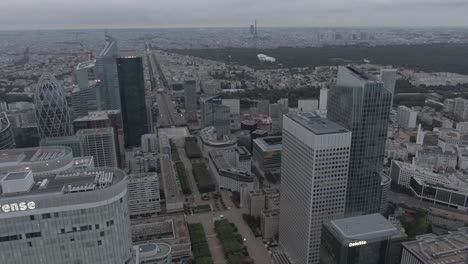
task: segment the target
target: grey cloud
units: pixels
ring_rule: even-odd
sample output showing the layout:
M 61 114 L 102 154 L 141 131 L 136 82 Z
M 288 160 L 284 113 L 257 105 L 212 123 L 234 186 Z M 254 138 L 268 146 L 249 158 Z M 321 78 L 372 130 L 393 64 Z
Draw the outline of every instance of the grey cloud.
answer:
M 75 28 L 149 27 L 245 26 L 257 17 L 263 26 L 468 26 L 468 0 L 462 0 L 168 0 L 83 0 L 79 1 L 71 0 L 0 0 L 0 29 Z

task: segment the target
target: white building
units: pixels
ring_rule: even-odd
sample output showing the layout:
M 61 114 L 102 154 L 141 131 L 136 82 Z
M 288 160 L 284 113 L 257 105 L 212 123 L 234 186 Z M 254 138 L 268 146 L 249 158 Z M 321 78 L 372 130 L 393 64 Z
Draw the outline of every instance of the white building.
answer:
M 301 112 L 313 112 L 318 110 L 319 108 L 319 102 L 318 100 L 308 99 L 299 99 L 298 102 L 298 111 Z
M 326 88 L 322 88 L 320 91 L 319 109 L 320 116 L 325 118 L 327 113 L 327 109 L 328 93 L 328 89 Z
M 437 148 L 425 148 L 421 150 L 417 150 L 413 162 L 414 165 L 434 170 L 444 169 L 442 170 L 450 169 L 455 169 L 457 165 L 457 152 L 453 149 L 447 149 L 446 151 L 442 151 L 440 148 L 436 147 Z
M 416 128 L 416 124 L 418 113 L 418 112 L 411 109 L 405 106 L 399 106 L 397 112 L 397 123 L 402 127 L 406 129 L 411 129 Z
M 345 203 L 351 139 L 351 133 L 340 125 L 311 113 L 300 113 L 284 115 L 282 167 L 279 238 L 280 246 L 285 249 L 294 262 L 304 264 L 319 263 L 321 233 L 323 221 L 343 217 L 345 210 Z

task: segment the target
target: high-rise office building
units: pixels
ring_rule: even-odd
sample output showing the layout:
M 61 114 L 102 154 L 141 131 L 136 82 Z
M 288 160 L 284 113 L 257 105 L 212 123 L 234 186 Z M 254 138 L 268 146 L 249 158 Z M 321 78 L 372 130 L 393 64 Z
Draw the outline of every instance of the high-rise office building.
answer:
M 110 127 L 105 128 L 89 129 L 83 129 L 78 131 L 77 135 L 80 139 L 82 143 L 82 147 L 84 156 L 93 156 L 94 160 L 95 167 L 118 167 L 118 154 L 115 142 L 116 142 L 115 137 L 114 128 Z
M 40 78 L 36 87 L 34 100 L 36 111 L 36 116 L 38 123 L 39 134 L 40 138 L 65 136 L 69 136 L 73 134 L 73 129 L 71 121 L 69 108 L 65 96 L 64 90 L 52 74 L 44 73 Z
M 30 264 L 45 263 L 49 264 L 70 263 L 79 263 L 126 264 L 131 263 L 132 249 L 132 242 L 130 236 L 130 223 L 128 215 L 126 175 L 123 171 L 111 168 L 101 168 L 97 169 L 71 170 L 61 172 L 34 174 L 30 171 L 21 171 L 13 172 L 3 176 L 1 181 L 2 191 L 0 198 L 2 202 L 0 222 L 0 263 L 15 263 Z
M 326 88 L 322 88 L 320 91 L 319 109 L 319 112 L 322 117 L 326 117 L 327 111 L 328 92 L 328 89 Z
M 283 130 L 283 145 L 281 167 L 281 184 L 279 244 L 288 254 L 294 262 L 304 264 L 319 263 L 320 240 L 323 221 L 344 217 L 345 201 L 351 139 L 351 133 L 340 125 L 311 113 L 301 113 L 284 115 Z
M 230 134 L 230 128 L 231 118 L 230 107 L 222 104 L 222 100 L 216 97 L 210 97 L 208 98 L 203 98 L 200 100 L 202 113 L 201 116 L 201 124 L 202 128 L 205 128 L 211 126 L 215 128 L 217 136 L 220 137 Z
M 74 120 L 73 124 L 76 132 L 82 129 L 103 128 L 111 127 L 114 128 L 115 138 L 115 144 L 117 148 L 117 152 L 119 153 L 119 168 L 123 167 L 124 162 L 125 158 L 124 137 L 122 118 L 120 110 L 103 110 L 101 111 L 90 112 L 85 116 L 81 117 Z
M 130 57 L 117 58 L 118 76 L 120 91 L 122 120 L 124 125 L 124 132 L 125 146 L 128 147 L 140 146 L 141 135 L 148 133 L 148 125 L 147 112 L 145 98 L 145 86 L 142 57 Z
M 120 109 L 120 99 L 119 84 L 117 74 L 117 65 L 116 60 L 119 55 L 119 53 L 116 40 L 110 36 L 106 35 L 106 44 L 104 48 L 98 56 L 96 62 L 96 76 L 103 84 L 100 90 L 100 102 L 102 109 L 109 110 L 113 110 Z
M 194 80 L 186 80 L 184 83 L 184 96 L 185 104 L 186 118 L 188 122 L 189 122 L 197 121 L 197 100 L 196 81 Z
M 341 125 L 352 132 L 352 139 L 348 183 L 346 194 L 346 215 L 351 216 L 380 212 L 380 196 L 381 172 L 383 168 L 383 163 L 391 99 L 391 93 L 385 89 L 382 82 L 370 76 L 364 74 L 349 65 L 345 67 L 339 67 L 336 86 L 329 90 L 327 118 Z
M 74 118 L 87 115 L 88 112 L 95 111 L 99 110 L 101 101 L 100 98 L 100 91 L 102 88 L 103 83 L 100 80 L 96 79 L 95 72 L 95 67 L 96 61 L 89 61 L 85 62 L 79 63 L 75 70 L 74 74 L 78 85 L 73 89 L 71 98 L 72 100 L 73 114 Z
M 1 112 L 3 113 L 0 113 L 0 150 L 3 149 L 10 149 L 15 147 L 15 141 L 10 122 L 5 112 Z

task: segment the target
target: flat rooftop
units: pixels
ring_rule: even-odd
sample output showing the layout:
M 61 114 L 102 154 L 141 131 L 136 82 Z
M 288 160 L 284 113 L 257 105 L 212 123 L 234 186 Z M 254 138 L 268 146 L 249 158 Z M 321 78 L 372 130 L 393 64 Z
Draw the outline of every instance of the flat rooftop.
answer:
M 40 175 L 33 175 L 34 182 L 30 189 L 26 192 L 7 194 L 0 192 L 0 197 L 18 197 L 26 195 L 31 195 L 49 193 L 62 192 L 63 194 L 79 192 L 86 192 L 101 189 L 112 185 L 120 181 L 125 178 L 125 173 L 121 170 L 109 168 L 100 168 L 98 169 L 72 170 L 56 173 L 52 173 Z M 2 180 L 11 180 L 22 179 L 26 176 L 23 171 L 6 174 Z
M 465 264 L 468 257 L 468 228 L 462 228 L 457 231 L 451 232 L 447 235 L 439 236 L 433 234 L 418 236 L 416 240 L 403 243 L 403 247 L 419 258 L 425 263 L 430 264 Z
M 345 67 L 348 71 L 352 73 L 356 76 L 363 80 L 370 81 L 374 81 L 377 79 L 373 76 L 369 75 L 365 73 L 359 69 L 356 68 L 352 66 L 345 66 Z
M 288 117 L 313 133 L 317 135 L 321 135 L 341 133 L 345 133 L 349 131 L 343 127 L 327 119 L 321 117 L 317 114 L 309 112 L 307 113 L 290 113 L 286 115 Z
M 341 237 L 342 241 L 355 240 L 367 241 L 371 240 L 378 241 L 386 239 L 400 232 L 386 219 L 380 214 L 369 214 L 371 215 L 366 215 L 334 220 L 330 221 L 330 227 L 334 229 L 339 236 Z
M 281 151 L 282 149 L 282 137 L 280 136 L 273 136 L 269 137 L 266 137 L 254 139 L 254 143 L 258 146 L 264 151 Z
M 74 123 L 75 122 L 93 121 L 104 120 L 109 119 L 109 115 L 121 114 L 120 110 L 102 110 L 100 111 L 95 111 L 89 112 L 87 116 L 85 116 L 74 119 Z
M 71 149 L 61 146 L 42 146 L 42 147 L 10 149 L 0 151 L 0 167 L 5 166 L 10 166 L 13 162 L 15 163 L 24 162 L 45 161 L 57 159 L 67 154 Z

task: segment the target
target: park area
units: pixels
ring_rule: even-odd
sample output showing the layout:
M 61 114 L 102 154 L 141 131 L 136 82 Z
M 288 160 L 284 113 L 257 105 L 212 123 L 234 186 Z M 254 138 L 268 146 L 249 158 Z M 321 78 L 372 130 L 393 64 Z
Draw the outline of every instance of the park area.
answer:
M 193 264 L 213 264 L 213 263 L 206 238 L 204 229 L 202 224 L 189 224 L 188 226 L 191 243 L 192 250 L 193 256 Z
M 243 243 L 243 238 L 238 232 L 237 227 L 232 223 L 224 219 L 215 222 L 215 230 L 218 238 L 221 243 L 225 257 L 228 263 L 229 264 L 254 264 L 253 260 L 249 256 L 249 254 L 246 247 Z
M 205 193 L 215 191 L 215 184 L 214 184 L 211 176 L 206 165 L 203 161 L 196 162 L 192 161 L 192 171 L 200 193 Z

